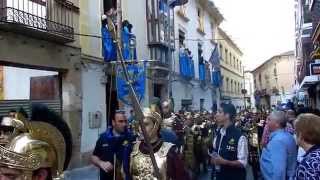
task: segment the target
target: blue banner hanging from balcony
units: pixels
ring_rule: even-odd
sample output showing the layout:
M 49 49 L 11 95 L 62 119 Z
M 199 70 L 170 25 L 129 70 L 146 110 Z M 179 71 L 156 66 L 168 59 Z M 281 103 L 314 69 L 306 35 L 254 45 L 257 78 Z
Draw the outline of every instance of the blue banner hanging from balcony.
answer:
M 180 75 L 186 78 L 194 78 L 194 63 L 191 56 L 190 52 L 186 49 L 181 49 L 179 55 L 180 74 Z
M 216 87 L 216 88 L 221 86 L 222 84 L 222 79 L 220 70 L 216 71 L 213 71 L 212 74 L 212 82 L 214 87 Z
M 129 77 L 132 82 L 132 85 L 134 89 L 139 100 L 140 101 L 143 99 L 145 91 L 145 78 L 146 80 L 145 71 L 145 63 L 137 65 L 135 64 L 131 64 L 127 66 L 128 74 L 129 72 Z M 128 105 L 131 105 L 129 91 L 127 82 L 124 76 L 123 69 L 119 66 L 118 65 L 117 72 L 116 83 L 117 87 L 117 91 L 118 99 L 124 103 Z
M 134 27 L 126 20 L 125 19 L 122 23 L 122 27 L 123 27 L 121 36 L 121 40 L 123 49 L 122 51 L 124 60 L 133 60 L 137 59 L 136 50 L 136 41 L 135 35 L 131 33 L 131 29 Z M 116 61 L 117 59 L 117 51 L 116 46 L 109 31 L 108 30 L 104 25 L 102 28 L 102 40 L 103 48 L 102 46 L 103 51 L 103 55 L 105 62 Z
M 191 71 L 191 78 L 195 78 L 195 71 L 194 66 L 194 62 L 192 58 L 190 58 L 190 63 L 191 61 L 190 65 Z
M 109 31 L 106 27 L 102 27 L 101 32 L 102 30 L 102 52 L 104 59 L 105 62 L 116 61 L 117 59 L 117 51 L 116 46 L 112 39 L 112 37 Z
M 182 50 L 181 52 L 180 50 L 179 57 L 180 73 L 181 76 L 186 77 L 187 77 L 188 71 L 188 60 L 186 54 L 184 50 Z
M 165 2 L 163 1 L 165 0 L 160 0 L 159 3 L 159 10 L 160 14 L 165 14 L 163 15 L 167 16 L 169 11 L 169 7 L 167 3 Z
M 206 72 L 205 65 L 206 64 L 201 63 L 199 63 L 199 80 L 201 81 L 205 81 L 206 79 L 206 73 L 205 70 Z
M 136 38 L 134 34 L 130 32 L 133 27 L 132 24 L 129 23 L 129 21 L 125 20 L 122 22 L 122 26 L 123 28 L 121 38 L 122 38 L 123 54 L 124 59 L 127 60 L 135 60 L 137 59 L 136 50 Z

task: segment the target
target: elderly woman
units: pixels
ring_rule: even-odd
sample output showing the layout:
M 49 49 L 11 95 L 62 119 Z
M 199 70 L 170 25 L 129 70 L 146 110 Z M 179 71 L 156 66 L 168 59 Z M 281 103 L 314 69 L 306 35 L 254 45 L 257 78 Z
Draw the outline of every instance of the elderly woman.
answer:
M 303 148 L 306 152 L 303 158 L 296 171 L 296 179 L 299 180 L 311 179 L 318 180 L 320 179 L 320 117 L 313 114 L 301 114 L 297 119 L 295 125 L 297 136 L 297 141 L 299 146 Z

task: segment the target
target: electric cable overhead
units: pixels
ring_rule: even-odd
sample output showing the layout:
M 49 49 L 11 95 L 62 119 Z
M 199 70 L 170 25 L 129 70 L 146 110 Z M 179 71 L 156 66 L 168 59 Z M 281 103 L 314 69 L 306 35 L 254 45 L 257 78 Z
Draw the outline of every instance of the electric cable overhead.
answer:
M 187 38 L 183 40 L 186 41 L 213 41 L 217 40 L 218 41 L 228 40 L 230 39 L 220 38 L 213 39 L 211 38 Z M 72 34 L 78 36 L 90 37 L 95 38 L 102 39 L 102 36 L 98 35 L 90 34 L 74 33 Z M 181 40 L 178 38 L 173 39 L 176 41 L 177 41 Z

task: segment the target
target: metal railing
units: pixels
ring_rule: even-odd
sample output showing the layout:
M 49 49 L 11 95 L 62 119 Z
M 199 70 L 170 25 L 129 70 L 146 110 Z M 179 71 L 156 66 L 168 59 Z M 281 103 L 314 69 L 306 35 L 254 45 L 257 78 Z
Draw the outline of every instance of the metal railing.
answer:
M 7 24 L 22 25 L 23 27 L 46 32 L 52 34 L 56 35 L 61 36 L 70 40 L 74 40 L 73 16 L 73 12 L 72 10 L 73 4 L 67 1 L 55 0 L 0 0 L 0 24 Z

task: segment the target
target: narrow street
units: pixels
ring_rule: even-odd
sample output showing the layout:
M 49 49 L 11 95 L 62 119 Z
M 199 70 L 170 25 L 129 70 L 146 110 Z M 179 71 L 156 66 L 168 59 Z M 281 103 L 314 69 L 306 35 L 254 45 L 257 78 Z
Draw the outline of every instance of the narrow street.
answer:
M 124 173 L 125 179 L 216 180 L 240 180 L 319 179 L 320 175 L 320 0 L 123 0 L 0 0 L 0 179 L 29 179 L 104 180 L 121 179 Z M 199 170 L 208 166 L 208 172 L 204 173 Z

